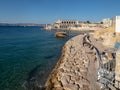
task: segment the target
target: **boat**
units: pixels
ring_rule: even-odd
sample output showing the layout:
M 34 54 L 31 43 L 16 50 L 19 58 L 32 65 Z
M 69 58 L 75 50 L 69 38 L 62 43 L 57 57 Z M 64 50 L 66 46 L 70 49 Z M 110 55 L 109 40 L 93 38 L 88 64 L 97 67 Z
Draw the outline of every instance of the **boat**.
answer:
M 55 37 L 59 38 L 63 38 L 67 36 L 66 32 L 56 32 L 55 35 Z

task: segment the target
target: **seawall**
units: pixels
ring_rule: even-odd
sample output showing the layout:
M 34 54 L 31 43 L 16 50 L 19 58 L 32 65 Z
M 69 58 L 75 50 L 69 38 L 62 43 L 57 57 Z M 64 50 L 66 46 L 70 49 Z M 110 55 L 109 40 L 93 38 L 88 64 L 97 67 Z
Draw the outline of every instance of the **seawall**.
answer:
M 74 37 L 68 41 L 66 43 L 63 48 L 61 57 L 58 62 L 54 69 L 51 73 L 47 81 L 45 86 L 46 88 L 46 90 L 95 90 L 99 90 L 99 86 L 96 84 L 97 74 L 97 70 L 99 65 L 98 60 L 97 60 L 95 51 L 90 49 L 91 47 L 91 46 L 86 44 L 84 45 L 83 46 L 84 39 L 84 35 L 79 35 L 75 37 Z

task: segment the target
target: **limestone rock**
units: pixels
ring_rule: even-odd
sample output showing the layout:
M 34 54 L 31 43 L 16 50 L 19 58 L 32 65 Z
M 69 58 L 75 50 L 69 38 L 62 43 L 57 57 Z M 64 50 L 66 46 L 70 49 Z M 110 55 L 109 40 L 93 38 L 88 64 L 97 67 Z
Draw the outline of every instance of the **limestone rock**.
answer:
M 71 39 L 67 42 L 66 43 L 64 47 L 63 46 L 62 56 L 58 62 L 56 66 L 52 72 L 46 83 L 46 85 L 47 89 L 45 90 L 89 90 L 90 88 L 89 89 L 90 82 L 88 76 L 88 68 L 90 68 L 90 70 L 94 70 L 95 69 L 91 69 L 90 65 L 89 65 L 91 61 L 88 59 L 87 54 L 90 54 L 85 52 L 87 51 L 84 50 L 91 50 L 88 47 L 84 48 L 82 44 L 84 35 L 80 35 L 78 36 L 77 36 Z M 95 57 L 95 53 L 92 57 Z M 89 76 L 90 78 L 93 76 Z

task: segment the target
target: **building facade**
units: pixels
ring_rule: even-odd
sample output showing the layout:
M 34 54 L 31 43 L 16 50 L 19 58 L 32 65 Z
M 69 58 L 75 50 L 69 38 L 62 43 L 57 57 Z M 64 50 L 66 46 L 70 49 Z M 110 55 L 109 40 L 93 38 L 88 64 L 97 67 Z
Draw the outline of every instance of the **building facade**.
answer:
M 75 20 L 60 20 L 56 21 L 53 25 L 53 28 L 56 29 L 69 29 L 70 27 L 79 25 L 79 21 Z

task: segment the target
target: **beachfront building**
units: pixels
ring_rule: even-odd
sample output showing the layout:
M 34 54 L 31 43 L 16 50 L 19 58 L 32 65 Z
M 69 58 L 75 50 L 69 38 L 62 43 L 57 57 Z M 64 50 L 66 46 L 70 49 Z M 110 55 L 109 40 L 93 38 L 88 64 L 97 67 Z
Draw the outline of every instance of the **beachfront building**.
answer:
M 105 27 L 110 27 L 112 24 L 112 19 L 108 18 L 106 18 L 102 20 L 104 28 Z
M 76 26 L 77 27 L 78 26 L 80 22 L 77 20 L 60 20 L 56 21 L 53 25 L 53 29 L 64 29 L 69 30 L 71 28 L 69 27 Z
M 54 28 L 52 29 L 57 29 L 70 30 L 95 30 L 93 29 L 97 30 L 95 28 L 97 28 L 98 30 L 98 28 L 100 24 L 96 23 L 98 24 L 92 23 L 87 23 L 81 22 L 77 20 L 59 20 L 55 22 L 52 27 Z

